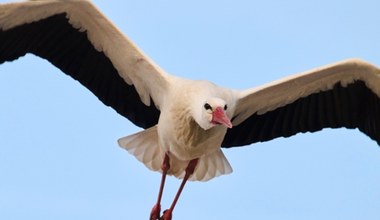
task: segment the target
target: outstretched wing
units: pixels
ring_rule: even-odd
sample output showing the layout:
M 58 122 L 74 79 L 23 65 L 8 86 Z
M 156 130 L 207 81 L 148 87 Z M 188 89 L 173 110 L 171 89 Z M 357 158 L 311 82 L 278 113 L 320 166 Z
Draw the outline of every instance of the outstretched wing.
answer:
M 267 141 L 279 137 L 288 137 L 301 132 L 314 132 L 326 128 L 357 128 L 380 144 L 380 70 L 374 66 L 359 60 L 352 59 L 296 75 L 253 89 L 241 92 L 233 119 L 233 128 L 228 130 L 222 145 L 226 147 L 242 146 L 257 142 Z
M 29 52 L 46 59 L 65 73 L 77 80 L 94 94 L 106 105 L 111 107 L 137 125 L 143 128 L 147 128 L 157 124 L 159 116 L 162 99 L 168 87 L 170 76 L 156 65 L 125 36 L 100 12 L 89 1 L 32 1 L 28 2 L 7 4 L 0 5 L 0 63 L 15 60 Z

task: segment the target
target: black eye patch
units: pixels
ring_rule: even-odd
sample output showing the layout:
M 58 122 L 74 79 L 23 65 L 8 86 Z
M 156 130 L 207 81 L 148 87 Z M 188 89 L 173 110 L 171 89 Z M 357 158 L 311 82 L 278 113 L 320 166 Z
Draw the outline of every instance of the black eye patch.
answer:
M 212 110 L 212 107 L 207 103 L 205 103 L 204 106 L 205 109 L 208 110 Z

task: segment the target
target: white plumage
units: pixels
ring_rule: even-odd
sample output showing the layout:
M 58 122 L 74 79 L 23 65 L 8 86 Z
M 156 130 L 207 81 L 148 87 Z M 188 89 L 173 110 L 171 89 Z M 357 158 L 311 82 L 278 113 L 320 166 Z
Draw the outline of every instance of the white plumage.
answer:
M 380 116 L 380 69 L 359 59 L 352 59 L 322 67 L 286 78 L 260 87 L 242 91 L 238 91 L 220 87 L 209 82 L 183 79 L 167 73 L 154 63 L 89 2 L 73 1 L 35 1 L 0 5 L 0 62 L 11 61 L 28 53 L 33 53 L 48 60 L 64 72 L 80 82 L 97 96 L 105 105 L 109 106 L 145 130 L 120 139 L 118 143 L 151 170 L 163 172 L 163 181 L 166 173 L 181 178 L 193 180 L 206 181 L 214 177 L 232 172 L 232 168 L 223 154 L 220 147 L 228 147 L 241 146 L 261 141 L 266 141 L 279 137 L 287 137 L 300 132 L 314 132 L 327 127 L 336 128 L 340 127 L 357 128 L 379 143 L 380 139 Z M 167 155 L 171 166 L 165 171 L 165 161 Z M 165 218 L 170 219 L 172 214 L 165 214 Z M 195 168 L 194 172 L 187 167 Z

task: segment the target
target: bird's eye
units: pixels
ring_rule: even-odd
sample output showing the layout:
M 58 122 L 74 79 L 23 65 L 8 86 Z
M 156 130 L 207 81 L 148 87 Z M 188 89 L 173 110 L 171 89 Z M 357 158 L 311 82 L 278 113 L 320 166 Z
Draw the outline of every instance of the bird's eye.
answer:
M 205 109 L 208 110 L 212 110 L 212 107 L 207 103 L 205 103 L 204 106 Z
M 227 108 L 227 105 L 224 105 L 224 109 L 226 112 Z

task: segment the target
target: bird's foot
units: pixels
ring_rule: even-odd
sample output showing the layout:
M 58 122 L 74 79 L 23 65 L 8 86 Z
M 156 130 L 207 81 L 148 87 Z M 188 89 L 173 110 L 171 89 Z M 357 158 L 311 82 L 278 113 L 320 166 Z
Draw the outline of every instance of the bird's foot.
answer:
M 168 209 L 164 211 L 163 214 L 163 216 L 159 219 L 162 220 L 171 220 L 172 218 L 172 210 Z
M 160 219 L 159 215 L 160 217 L 161 206 L 158 204 L 156 204 L 152 209 L 150 215 L 150 220 L 160 220 Z

